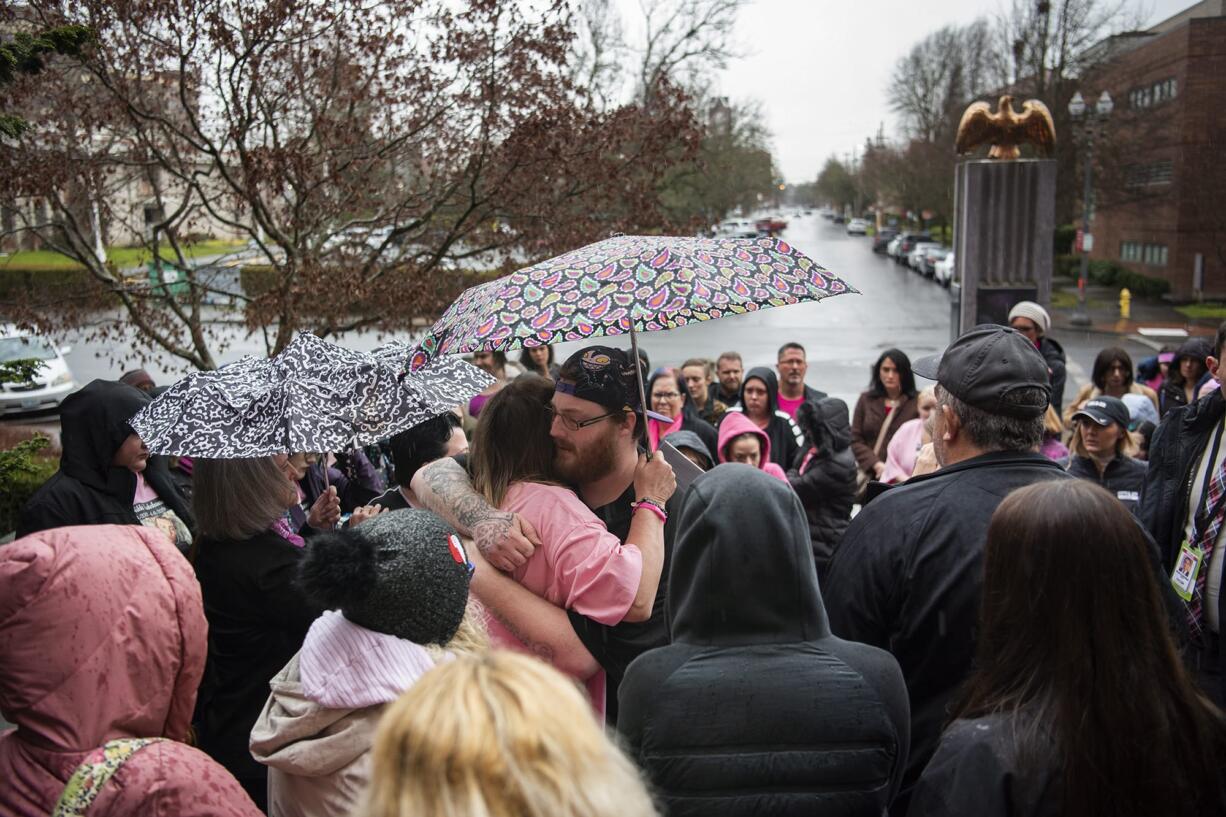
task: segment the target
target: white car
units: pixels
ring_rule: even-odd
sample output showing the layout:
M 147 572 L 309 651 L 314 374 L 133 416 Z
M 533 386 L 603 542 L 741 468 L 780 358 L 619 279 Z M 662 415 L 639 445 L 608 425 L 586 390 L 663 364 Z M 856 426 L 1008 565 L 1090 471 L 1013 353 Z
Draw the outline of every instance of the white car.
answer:
M 733 238 L 755 238 L 759 235 L 754 221 L 742 219 L 730 219 L 722 222 L 716 227 L 716 233 L 718 237 Z
M 934 265 L 934 280 L 946 287 L 950 286 L 953 278 L 955 257 L 955 253 L 951 251 L 942 259 Z
M 922 271 L 922 262 L 923 254 L 932 249 L 940 248 L 942 245 L 936 242 L 918 242 L 908 255 L 906 260 L 909 267 L 914 270 L 918 271 Z
M 886 251 L 888 257 L 897 258 L 902 240 L 902 236 L 901 234 L 890 240 L 887 246 Z
M 0 326 L 0 363 L 8 363 L 19 360 L 32 359 L 40 361 L 42 365 L 31 381 L 0 384 L 0 414 L 12 414 L 39 411 L 58 408 L 64 398 L 77 389 L 77 384 L 63 356 L 71 351 L 68 347 L 56 348 L 40 337 L 21 332 L 10 326 Z
M 855 234 L 862 235 L 866 235 L 869 224 L 866 220 L 860 219 L 851 219 L 846 226 L 846 233 L 850 235 Z

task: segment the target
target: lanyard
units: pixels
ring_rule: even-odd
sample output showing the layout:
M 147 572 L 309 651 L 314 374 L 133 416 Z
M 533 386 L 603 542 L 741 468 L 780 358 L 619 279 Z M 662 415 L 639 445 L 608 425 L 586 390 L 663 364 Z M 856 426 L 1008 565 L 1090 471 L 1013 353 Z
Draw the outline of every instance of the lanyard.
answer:
M 1212 520 L 1220 514 L 1226 502 L 1226 491 L 1209 513 L 1205 514 L 1209 493 L 1209 488 L 1218 469 L 1217 462 L 1217 457 L 1226 423 L 1219 422 L 1207 463 L 1197 510 L 1193 520 L 1193 529 L 1194 541 L 1199 541 L 1202 533 Z

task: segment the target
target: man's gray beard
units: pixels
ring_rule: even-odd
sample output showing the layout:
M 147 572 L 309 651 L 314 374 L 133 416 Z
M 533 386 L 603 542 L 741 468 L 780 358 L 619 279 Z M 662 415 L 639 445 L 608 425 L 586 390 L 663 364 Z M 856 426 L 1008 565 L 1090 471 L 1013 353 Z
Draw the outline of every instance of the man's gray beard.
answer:
M 598 480 L 612 472 L 614 466 L 617 440 L 616 427 L 610 424 L 606 434 L 591 442 L 587 447 L 573 449 L 574 459 L 570 462 L 564 462 L 555 455 L 555 468 L 559 477 L 565 482 L 572 485 L 580 485 Z

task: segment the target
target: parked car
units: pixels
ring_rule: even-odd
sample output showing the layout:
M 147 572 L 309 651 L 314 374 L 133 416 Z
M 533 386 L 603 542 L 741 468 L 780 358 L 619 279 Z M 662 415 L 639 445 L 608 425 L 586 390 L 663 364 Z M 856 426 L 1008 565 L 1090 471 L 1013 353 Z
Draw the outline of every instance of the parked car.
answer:
M 887 256 L 896 260 L 897 260 L 903 240 L 902 235 L 897 235 L 886 244 L 886 252 Z
M 911 269 L 917 272 L 922 272 L 922 260 L 925 253 L 930 250 L 936 249 L 942 246 L 936 242 L 916 242 L 911 251 L 906 255 L 907 264 Z
M 846 231 L 847 235 L 866 235 L 870 225 L 866 220 L 855 218 L 847 222 Z
M 949 287 L 952 282 L 955 262 L 955 254 L 951 249 L 934 267 L 933 279 L 945 287 Z
M 844 224 L 846 220 L 843 214 L 835 213 L 832 217 L 832 222 L 836 224 Z
M 928 249 L 920 253 L 920 270 L 927 278 L 935 278 L 935 264 L 945 257 L 944 256 L 950 252 L 949 247 L 940 246 Z
M 931 236 L 926 233 L 915 233 L 907 232 L 900 235 L 900 242 L 896 253 L 891 256 L 900 263 L 907 263 L 907 256 L 915 247 L 919 242 L 931 242 Z
M 873 253 L 886 253 L 890 243 L 894 238 L 898 236 L 898 231 L 890 228 L 884 228 L 876 233 L 873 238 L 872 249 Z
M 41 366 L 32 379 L 24 382 L 0 384 L 0 414 L 12 414 L 39 411 L 58 408 L 62 401 L 78 387 L 68 365 L 63 356 L 71 351 L 70 347 L 56 348 L 43 338 L 20 331 L 12 326 L 0 326 L 0 364 L 29 359 L 40 361 Z
M 754 223 L 757 230 L 757 234 L 761 236 L 773 236 L 777 235 L 787 228 L 788 222 L 778 215 L 771 215 L 759 219 Z
M 721 222 L 716 228 L 716 236 L 726 238 L 756 238 L 759 234 L 754 222 L 746 219 L 731 219 Z

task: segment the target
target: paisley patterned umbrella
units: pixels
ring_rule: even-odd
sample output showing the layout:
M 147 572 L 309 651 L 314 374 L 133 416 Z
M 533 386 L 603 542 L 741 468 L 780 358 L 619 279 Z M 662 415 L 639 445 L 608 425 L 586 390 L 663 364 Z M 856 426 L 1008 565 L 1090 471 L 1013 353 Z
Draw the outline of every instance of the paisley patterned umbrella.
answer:
M 190 374 L 151 402 L 129 422 L 153 453 L 218 458 L 250 457 L 301 451 L 325 452 L 377 442 L 449 410 L 476 395 L 494 381 L 487 373 L 457 358 L 439 358 L 408 376 L 387 357 L 351 351 L 303 332 L 278 356 L 270 360 L 247 357 L 217 370 Z
M 596 336 L 665 330 L 696 322 L 857 291 L 781 239 L 714 239 L 650 236 L 617 236 L 587 246 L 465 291 L 437 322 L 410 356 L 409 371 L 415 372 L 440 356 L 481 350 L 494 351 L 580 340 Z

